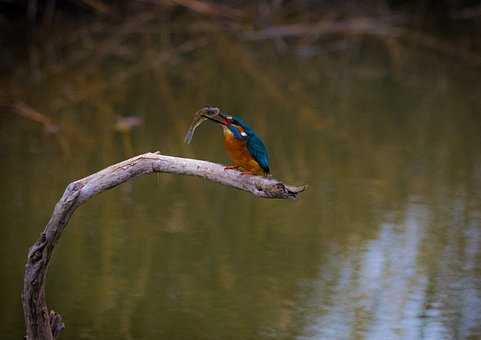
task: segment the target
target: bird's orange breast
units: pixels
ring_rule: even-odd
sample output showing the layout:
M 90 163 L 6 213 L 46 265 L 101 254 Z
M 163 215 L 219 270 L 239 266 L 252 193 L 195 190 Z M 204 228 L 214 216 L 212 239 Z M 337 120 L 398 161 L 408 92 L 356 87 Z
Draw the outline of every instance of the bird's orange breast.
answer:
M 234 165 L 240 167 L 245 171 L 246 171 L 258 174 L 262 174 L 263 170 L 249 152 L 246 146 L 246 140 L 237 140 L 229 129 L 224 127 L 224 141 L 225 147 L 230 158 Z M 240 130 L 241 133 L 244 130 Z

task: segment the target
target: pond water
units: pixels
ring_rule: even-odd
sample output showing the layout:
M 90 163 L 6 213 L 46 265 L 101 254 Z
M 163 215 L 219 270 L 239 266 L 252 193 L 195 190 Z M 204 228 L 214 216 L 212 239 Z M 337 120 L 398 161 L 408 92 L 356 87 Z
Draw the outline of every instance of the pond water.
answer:
M 217 105 L 229 112 L 242 115 L 264 140 L 270 151 L 272 175 L 292 184 L 309 184 L 309 189 L 296 201 L 261 200 L 243 192 L 195 178 L 156 174 L 132 181 L 96 197 L 76 211 L 55 252 L 46 287 L 48 306 L 63 315 L 66 328 L 60 339 L 471 339 L 481 337 L 481 98 L 479 88 L 480 69 L 431 54 L 405 49 L 394 59 L 381 49 L 366 47 L 339 57 L 328 54 L 306 59 L 282 54 L 269 47 L 257 49 L 223 39 L 207 48 L 203 47 L 177 59 L 150 67 L 137 67 L 150 57 L 148 51 L 126 69 L 114 63 L 92 61 L 79 67 L 53 72 L 33 80 L 27 68 L 15 79 L 24 85 L 12 92 L 37 111 L 50 116 L 61 129 L 55 134 L 45 133 L 39 124 L 12 113 L 2 113 L 0 131 L 2 184 L 0 214 L 2 219 L 0 333 L 2 339 L 21 339 L 24 333 L 20 296 L 27 249 L 38 237 L 67 183 L 135 154 L 158 150 L 164 154 L 226 162 L 220 128 L 207 123 L 199 128 L 190 146 L 182 142 L 194 111 L 206 104 Z M 118 116 L 140 116 L 144 123 L 125 133 L 115 128 Z

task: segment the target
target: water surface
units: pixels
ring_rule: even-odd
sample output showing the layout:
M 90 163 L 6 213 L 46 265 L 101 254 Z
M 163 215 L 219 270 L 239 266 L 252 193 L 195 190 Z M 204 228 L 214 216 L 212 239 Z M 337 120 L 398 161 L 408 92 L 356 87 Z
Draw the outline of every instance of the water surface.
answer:
M 477 86 L 480 70 L 432 55 L 406 50 L 396 63 L 381 51 L 366 49 L 343 57 L 323 55 L 310 59 L 282 55 L 270 48 L 257 50 L 223 39 L 209 48 L 199 49 L 166 66 L 138 69 L 127 77 L 118 75 L 125 71 L 113 64 L 89 64 L 34 80 L 24 71 L 25 83 L 17 92 L 26 103 L 51 116 L 62 129 L 55 135 L 45 133 L 39 125 L 18 116 L 2 114 L 0 130 L 3 188 L 0 192 L 3 239 L 0 256 L 3 272 L 0 335 L 4 338 L 19 339 L 24 335 L 20 296 L 26 250 L 38 236 L 67 183 L 130 156 L 156 149 L 165 154 L 226 162 L 219 128 L 206 124 L 200 127 L 190 147 L 182 142 L 193 112 L 205 104 L 217 105 L 234 114 L 242 114 L 269 146 L 273 175 L 293 184 L 307 183 L 311 187 L 296 202 L 254 199 L 251 195 L 196 178 L 154 175 L 132 181 L 92 199 L 75 213 L 58 246 L 48 275 L 47 296 L 49 306 L 62 314 L 67 325 L 61 339 L 463 339 L 481 337 L 481 99 Z M 129 115 L 142 116 L 144 124 L 125 133 L 115 130 L 116 118 Z M 138 63 L 146 60 L 141 50 Z

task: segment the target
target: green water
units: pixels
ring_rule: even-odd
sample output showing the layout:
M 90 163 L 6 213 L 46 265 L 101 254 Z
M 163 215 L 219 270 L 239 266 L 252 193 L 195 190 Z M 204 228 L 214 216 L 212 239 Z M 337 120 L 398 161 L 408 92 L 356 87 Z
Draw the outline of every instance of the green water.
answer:
M 20 297 L 26 252 L 43 228 L 67 183 L 135 154 L 158 150 L 164 154 L 227 162 L 219 128 L 206 124 L 200 127 L 191 146 L 182 143 L 193 112 L 207 103 L 244 116 L 268 145 L 273 175 L 292 184 L 307 184 L 311 187 L 296 201 L 259 200 L 248 194 L 196 178 L 156 175 L 138 179 L 94 198 L 75 213 L 55 252 L 46 287 L 48 306 L 62 314 L 67 326 L 60 339 L 474 339 L 481 336 L 481 98 L 479 88 L 480 70 L 442 57 L 405 50 L 395 63 L 382 51 L 363 50 L 340 57 L 327 54 L 306 60 L 278 54 L 274 48 L 255 49 L 223 40 L 222 44 L 200 49 L 164 66 L 138 68 L 127 77 L 121 76 L 126 70 L 115 64 L 89 64 L 32 79 L 27 67 L 15 77 L 22 85 L 11 92 L 61 126 L 58 135 L 47 135 L 37 123 L 10 113 L 1 113 L 0 146 L 2 187 L 0 213 L 2 224 L 0 311 L 0 338 L 21 339 L 24 333 Z M 135 115 L 144 118 L 144 125 L 122 134 L 113 128 L 118 115 Z

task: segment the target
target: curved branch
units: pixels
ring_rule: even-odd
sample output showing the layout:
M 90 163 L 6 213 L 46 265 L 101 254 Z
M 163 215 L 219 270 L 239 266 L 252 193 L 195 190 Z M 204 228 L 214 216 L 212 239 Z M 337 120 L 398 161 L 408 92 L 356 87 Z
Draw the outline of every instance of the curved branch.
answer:
M 29 249 L 24 279 L 24 285 L 22 295 L 22 301 L 26 326 L 27 340 L 46 339 L 51 340 L 55 339 L 64 327 L 61 317 L 58 313 L 48 310 L 45 298 L 45 278 L 52 253 L 57 242 L 75 210 L 82 204 L 97 194 L 112 188 L 138 176 L 159 172 L 203 177 L 215 182 L 250 192 L 257 197 L 264 198 L 295 199 L 297 194 L 305 190 L 307 186 L 289 186 L 271 178 L 255 176 L 242 176 L 236 171 L 225 171 L 223 165 L 205 161 L 175 157 L 161 155 L 157 152 L 143 154 L 113 165 L 82 179 L 73 182 L 68 185 L 63 195 L 56 205 L 49 221 L 37 242 Z

